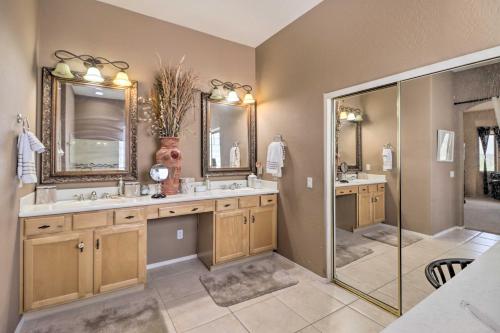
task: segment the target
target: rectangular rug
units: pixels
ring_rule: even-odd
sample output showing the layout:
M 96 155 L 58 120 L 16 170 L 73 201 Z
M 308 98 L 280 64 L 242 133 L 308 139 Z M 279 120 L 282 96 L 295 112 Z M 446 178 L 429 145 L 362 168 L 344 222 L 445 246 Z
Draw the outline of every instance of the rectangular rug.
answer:
M 277 261 L 272 259 L 263 259 L 232 266 L 201 275 L 199 279 L 217 305 L 225 307 L 229 306 L 297 284 L 298 280 L 290 276 L 285 269 L 283 269 Z
M 398 247 L 398 241 L 397 228 L 393 226 L 385 225 L 379 225 L 374 229 L 370 231 L 362 234 L 364 237 L 384 243 L 393 246 Z M 408 231 L 402 230 L 401 245 L 405 247 L 412 244 L 422 240 L 422 237 Z
M 336 268 L 340 268 L 348 264 L 368 255 L 373 253 L 372 249 L 363 246 L 357 245 L 351 245 L 345 244 L 341 242 L 337 242 L 336 248 L 335 259 L 335 264 Z

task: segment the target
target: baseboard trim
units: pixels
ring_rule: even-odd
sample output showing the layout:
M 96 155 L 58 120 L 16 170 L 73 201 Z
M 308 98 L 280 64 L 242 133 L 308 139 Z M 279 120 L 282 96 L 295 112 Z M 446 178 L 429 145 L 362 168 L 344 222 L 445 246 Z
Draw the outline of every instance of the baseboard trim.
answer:
M 437 233 L 432 235 L 432 237 L 438 237 L 443 235 L 454 230 L 458 229 L 462 229 L 465 227 L 459 226 L 454 226 L 447 229 L 441 231 Z
M 190 255 L 182 257 L 172 259 L 155 263 L 149 264 L 146 266 L 148 271 L 149 270 L 170 265 L 181 262 L 190 260 L 195 259 L 197 258 L 197 254 L 192 254 L 194 255 Z

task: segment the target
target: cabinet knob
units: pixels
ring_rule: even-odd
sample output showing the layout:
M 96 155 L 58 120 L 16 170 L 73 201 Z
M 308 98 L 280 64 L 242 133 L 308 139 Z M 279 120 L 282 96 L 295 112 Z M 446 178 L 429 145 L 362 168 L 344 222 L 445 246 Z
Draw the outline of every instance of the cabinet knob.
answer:
M 252 215 L 252 223 L 255 223 L 255 217 L 256 216 Z
M 77 248 L 81 251 L 79 252 L 83 252 L 85 245 L 83 242 L 80 242 L 77 246 Z
M 247 218 L 248 217 L 244 216 L 244 222 L 242 223 L 247 224 Z

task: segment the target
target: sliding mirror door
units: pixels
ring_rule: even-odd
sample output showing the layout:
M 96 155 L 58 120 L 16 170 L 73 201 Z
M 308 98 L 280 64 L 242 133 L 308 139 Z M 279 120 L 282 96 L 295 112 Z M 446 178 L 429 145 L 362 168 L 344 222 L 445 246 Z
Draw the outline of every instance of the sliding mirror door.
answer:
M 334 152 L 335 160 L 334 235 L 334 282 L 371 301 L 395 314 L 399 314 L 400 285 L 399 280 L 400 271 L 399 186 L 399 170 L 397 161 L 398 145 L 398 85 L 391 85 L 376 89 L 334 99 L 335 119 L 335 137 Z

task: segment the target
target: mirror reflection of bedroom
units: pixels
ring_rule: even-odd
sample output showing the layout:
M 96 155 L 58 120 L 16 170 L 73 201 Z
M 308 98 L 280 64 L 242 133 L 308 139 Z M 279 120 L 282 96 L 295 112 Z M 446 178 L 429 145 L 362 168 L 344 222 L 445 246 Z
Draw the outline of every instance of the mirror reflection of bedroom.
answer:
M 335 273 L 336 279 L 364 293 L 384 301 L 386 297 L 397 299 L 398 295 L 389 290 L 389 295 L 380 297 L 379 289 L 398 278 L 398 210 L 399 199 L 397 183 L 398 177 L 396 158 L 398 134 L 397 109 L 397 85 L 391 86 L 336 99 L 337 113 L 336 122 L 336 153 L 337 175 L 336 186 Z M 388 304 L 396 308 L 396 304 Z

